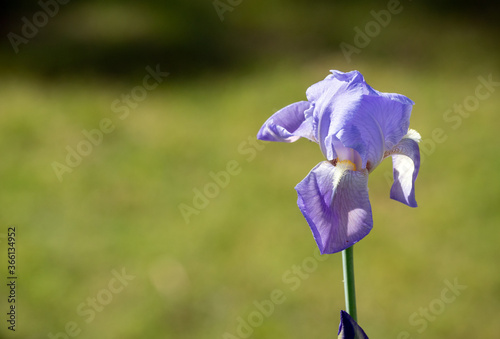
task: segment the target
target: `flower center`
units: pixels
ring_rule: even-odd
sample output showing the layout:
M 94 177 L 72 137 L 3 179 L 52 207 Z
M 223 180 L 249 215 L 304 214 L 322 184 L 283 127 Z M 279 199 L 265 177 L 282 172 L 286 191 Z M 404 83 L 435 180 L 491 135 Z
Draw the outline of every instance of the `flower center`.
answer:
M 337 158 L 330 162 L 335 166 L 342 166 L 342 169 L 347 170 L 357 171 L 362 169 L 362 161 L 361 157 L 357 151 L 351 148 L 346 147 L 340 142 L 335 142 L 334 145 L 335 152 L 337 153 Z
M 352 162 L 349 160 L 343 160 L 339 161 L 338 158 L 335 159 L 329 162 L 335 166 L 338 167 L 343 170 L 349 170 L 356 171 L 357 169 L 356 164 Z
M 346 170 L 349 170 L 356 171 L 357 169 L 355 164 L 349 160 L 343 160 L 337 163 L 337 167 L 341 167 Z

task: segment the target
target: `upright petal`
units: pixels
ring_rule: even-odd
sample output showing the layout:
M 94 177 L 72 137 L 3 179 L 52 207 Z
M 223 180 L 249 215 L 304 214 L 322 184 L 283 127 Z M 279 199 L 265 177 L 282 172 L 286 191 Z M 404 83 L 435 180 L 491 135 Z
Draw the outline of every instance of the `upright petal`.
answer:
M 365 333 L 361 327 L 357 324 L 347 312 L 341 310 L 341 320 L 338 335 L 338 339 L 369 339 Z
M 311 86 L 307 91 L 308 100 L 314 102 L 314 122 L 317 126 L 314 132 L 324 154 L 329 161 L 335 156 L 334 143 L 340 140 L 344 147 L 356 150 L 361 155 L 363 168 L 369 163 L 368 167 L 375 168 L 383 158 L 384 152 L 390 149 L 402 139 L 408 129 L 411 110 L 413 103 L 410 99 L 402 95 L 394 93 L 384 93 L 375 90 L 366 83 L 362 75 L 356 71 L 345 73 L 334 71 L 326 79 Z
M 386 156 L 392 156 L 393 162 L 393 172 L 394 182 L 391 188 L 390 197 L 411 207 L 417 207 L 417 203 L 415 199 L 415 182 L 418 175 L 420 164 L 420 155 L 418 143 L 420 140 L 420 136 L 415 130 L 409 130 L 408 134 L 396 145 L 388 152 L 386 152 Z
M 364 82 L 363 76 L 358 71 L 344 72 L 339 71 L 335 70 L 331 70 L 329 75 L 323 80 L 310 86 L 306 91 L 306 95 L 309 101 L 315 101 L 321 98 L 325 93 L 329 93 L 330 96 L 334 94 L 343 88 L 347 90 L 347 87 L 355 87 L 359 84 Z
M 332 132 L 331 126 L 333 121 L 336 121 L 336 117 L 342 116 L 342 112 L 346 110 L 346 107 L 357 103 L 356 96 L 360 96 L 363 90 L 361 86 L 364 81 L 362 75 L 356 71 L 345 73 L 337 71 L 332 71 L 333 74 L 328 75 L 325 79 L 309 87 L 306 93 L 308 100 L 313 103 L 313 119 L 314 133 L 323 153 L 328 160 L 332 160 L 336 158 L 335 151 L 333 147 L 333 143 L 338 140 L 335 136 L 339 129 L 338 125 L 334 126 L 338 129 Z
M 305 137 L 311 140 L 315 141 L 312 129 L 312 117 L 307 119 L 305 116 L 305 111 L 312 105 L 306 101 L 300 101 L 285 107 L 273 114 L 264 124 L 258 133 L 257 138 L 261 140 L 287 142 L 293 142 L 297 140 L 301 137 Z
M 386 93 L 373 90 L 374 94 L 366 95 L 362 98 L 363 105 L 359 108 L 363 111 L 370 112 L 379 125 L 384 136 L 385 145 L 386 149 L 390 149 L 401 140 L 402 137 L 407 133 L 409 125 L 409 121 L 413 104 L 415 104 L 410 99 L 403 95 L 394 93 Z
M 324 161 L 317 165 L 295 188 L 298 194 L 298 206 L 306 219 L 322 254 L 334 253 L 341 251 L 362 239 L 370 232 L 373 222 L 367 187 L 368 177 L 368 171 L 352 171 L 347 163 L 340 162 L 334 167 L 330 162 Z
M 358 93 L 353 93 L 350 97 L 344 96 L 350 102 L 345 102 L 338 106 L 337 112 L 331 122 L 329 133 L 334 135 L 342 142 L 345 147 L 355 149 L 361 156 L 363 160 L 363 168 L 366 168 L 367 162 L 371 163 L 371 168 L 375 168 L 383 159 L 384 152 L 391 149 L 394 145 L 398 143 L 408 130 L 412 104 L 408 102 L 404 103 L 399 100 L 393 100 L 394 95 L 389 93 L 381 93 L 379 92 L 373 95 L 369 95 Z

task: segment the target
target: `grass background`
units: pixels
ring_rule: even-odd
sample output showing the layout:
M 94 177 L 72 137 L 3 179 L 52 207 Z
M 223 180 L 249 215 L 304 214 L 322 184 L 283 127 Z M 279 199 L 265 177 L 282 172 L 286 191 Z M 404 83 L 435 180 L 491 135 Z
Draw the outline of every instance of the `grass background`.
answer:
M 169 13 L 179 22 L 161 24 L 152 6 L 146 14 L 129 16 L 134 7 L 128 3 L 120 12 L 97 3 L 68 5 L 16 55 L 8 45 L 3 48 L 0 90 L 0 205 L 0 250 L 6 258 L 7 227 L 17 226 L 17 332 L 7 331 L 5 317 L 8 306 L 5 296 L 0 299 L 2 314 L 1 338 L 46 338 L 61 331 L 73 320 L 81 330 L 77 338 L 222 338 L 226 332 L 236 336 L 240 317 L 246 320 L 256 309 L 253 301 L 267 300 L 274 289 L 282 290 L 286 299 L 253 332 L 251 338 L 336 338 L 339 313 L 344 305 L 340 254 L 326 256 L 292 289 L 293 267 L 312 261 L 316 247 L 310 231 L 296 205 L 295 185 L 323 158 L 318 146 L 302 139 L 294 144 L 258 144 L 254 158 L 245 153 L 263 122 L 279 108 L 305 98 L 306 87 L 326 77 L 329 69 L 360 70 L 369 84 L 380 91 L 404 93 L 415 102 L 410 125 L 425 139 L 424 159 L 417 183 L 418 208 L 412 209 L 389 199 L 391 164 L 387 159 L 369 178 L 370 195 L 374 216 L 374 231 L 354 248 L 359 322 L 370 338 L 494 338 L 500 313 L 500 275 L 498 271 L 499 203 L 497 110 L 500 104 L 498 88 L 455 129 L 442 115 L 475 93 L 479 76 L 500 81 L 496 28 L 481 16 L 428 8 L 423 4 L 403 3 L 404 9 L 349 63 L 339 50 L 339 42 L 353 43 L 354 28 L 371 21 L 370 10 L 386 9 L 386 3 L 330 6 L 322 1 L 313 6 L 298 1 L 287 7 L 283 2 L 266 6 L 242 2 L 221 23 L 211 4 L 200 11 L 215 28 L 213 52 L 197 45 L 199 54 L 184 62 L 178 46 L 186 56 L 203 24 L 193 33 L 173 8 Z M 81 131 L 97 128 L 105 117 L 116 126 L 60 183 L 51 166 L 54 161 L 65 163 L 67 145 L 74 148 L 84 137 Z M 179 204 L 192 204 L 194 191 L 213 181 L 209 173 L 223 171 L 229 161 L 237 161 L 241 171 L 187 224 L 179 210 Z M 142 83 L 147 65 L 172 73 L 122 120 L 110 108 L 111 103 Z M 75 309 L 107 287 L 115 269 L 135 276 L 89 323 Z M 455 280 L 468 287 L 422 328 L 409 321 L 410 315 L 435 305 L 447 283 Z M 125 45 L 133 51 L 139 40 L 147 47 L 139 61 L 122 53 Z M 79 38 L 72 35 L 78 18 L 93 18 Z M 432 146 L 432 132 L 441 127 L 447 139 Z M 171 32 L 163 50 L 152 42 L 165 32 Z M 143 30 L 131 30 L 123 22 L 143 20 Z M 85 54 L 86 46 L 98 41 L 99 50 Z M 5 279 L 0 290 L 6 295 Z

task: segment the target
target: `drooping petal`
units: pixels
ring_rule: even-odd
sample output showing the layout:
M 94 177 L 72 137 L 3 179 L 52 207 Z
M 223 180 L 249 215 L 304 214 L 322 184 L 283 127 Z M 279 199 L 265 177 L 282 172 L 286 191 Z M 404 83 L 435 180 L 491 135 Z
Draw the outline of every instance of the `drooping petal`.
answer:
M 338 339 L 369 339 L 365 333 L 361 327 L 357 324 L 347 312 L 341 310 L 341 314 L 340 318 L 341 318 L 338 335 Z
M 300 101 L 283 108 L 272 115 L 264 124 L 259 131 L 257 137 L 258 139 L 268 141 L 293 142 L 297 140 L 301 137 L 305 137 L 311 140 L 315 141 L 313 135 L 312 118 L 306 119 L 305 112 L 311 105 L 308 101 Z
M 393 164 L 393 172 L 394 182 L 391 188 L 390 194 L 390 198 L 403 203 L 411 207 L 417 207 L 417 203 L 415 199 L 415 182 L 418 175 L 420 164 L 420 155 L 418 143 L 420 140 L 420 135 L 415 130 L 409 130 L 408 134 L 396 145 L 388 152 L 386 152 L 386 156 L 392 156 Z
M 367 187 L 368 175 L 367 170 L 357 171 L 352 171 L 352 164 L 340 162 L 334 167 L 330 162 L 324 161 L 317 165 L 296 187 L 298 195 L 298 205 L 309 225 L 319 248 L 322 254 L 333 253 L 341 251 L 362 239 L 370 232 L 373 222 Z

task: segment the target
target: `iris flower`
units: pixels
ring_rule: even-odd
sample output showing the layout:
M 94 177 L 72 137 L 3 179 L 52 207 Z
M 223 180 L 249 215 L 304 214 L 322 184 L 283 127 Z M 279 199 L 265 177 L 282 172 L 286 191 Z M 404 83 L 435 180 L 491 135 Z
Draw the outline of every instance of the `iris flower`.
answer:
M 341 321 L 339 326 L 338 339 L 369 339 L 365 333 L 361 327 L 356 323 L 348 313 L 342 310 L 341 313 Z
M 286 142 L 294 142 L 302 137 L 318 143 L 326 160 L 319 163 L 295 188 L 298 194 L 298 205 L 309 225 L 319 248 L 322 254 L 339 252 L 351 246 L 366 236 L 374 226 L 368 192 L 368 175 L 387 157 L 392 157 L 394 182 L 390 191 L 391 198 L 412 207 L 417 207 L 414 185 L 420 166 L 420 156 L 418 144 L 420 136 L 416 131 L 409 129 L 409 122 L 413 101 L 401 94 L 380 92 L 369 86 L 358 71 L 347 72 L 332 71 L 325 79 L 309 87 L 306 92 L 307 100 L 294 103 L 276 112 L 262 126 L 257 136 L 259 140 Z

